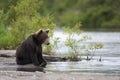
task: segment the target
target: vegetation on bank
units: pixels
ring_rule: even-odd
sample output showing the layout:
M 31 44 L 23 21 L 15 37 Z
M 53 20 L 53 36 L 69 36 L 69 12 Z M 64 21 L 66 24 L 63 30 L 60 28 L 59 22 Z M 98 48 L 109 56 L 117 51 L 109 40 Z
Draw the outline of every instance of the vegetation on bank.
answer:
M 103 44 L 101 43 L 90 43 L 86 44 L 84 43 L 88 40 L 91 40 L 92 38 L 90 36 L 86 35 L 81 36 L 82 32 L 83 31 L 79 30 L 79 26 L 82 26 L 80 25 L 82 24 L 78 23 L 74 25 L 74 27 L 73 25 L 71 29 L 67 27 L 63 27 L 64 33 L 66 34 L 67 32 L 68 36 L 66 38 L 65 42 L 61 41 L 63 42 L 59 41 L 62 40 L 58 37 L 54 38 L 52 38 L 53 44 L 52 42 L 50 46 L 45 46 L 44 49 L 44 53 L 48 55 L 57 55 L 63 57 L 65 60 L 76 61 L 82 60 L 81 56 L 82 58 L 82 56 L 86 56 L 86 60 L 91 60 L 95 58 L 93 58 L 97 50 L 103 48 Z M 68 51 L 66 53 L 62 54 L 61 53 L 60 51 L 59 51 L 61 47 L 61 42 L 63 47 L 64 46 L 67 50 L 68 48 Z M 101 61 L 101 57 L 100 56 L 99 61 Z M 80 36 L 76 38 L 75 36 Z
M 16 5 L 17 6 L 11 6 L 10 10 L 11 11 L 5 14 L 3 10 L 1 10 L 0 19 L 1 17 L 0 28 L 0 48 L 3 49 L 15 49 L 21 42 L 22 41 L 26 39 L 30 34 L 34 33 L 40 29 L 50 29 L 51 31 L 50 35 L 52 35 L 53 31 L 53 30 L 55 27 L 55 25 L 51 17 L 49 16 L 41 16 L 38 12 L 39 7 L 42 3 L 38 0 L 23 0 L 19 1 Z M 4 16 L 8 17 L 7 18 L 6 20 Z M 5 20 L 6 21 L 2 21 L 4 18 Z M 9 20 L 10 18 L 10 22 Z

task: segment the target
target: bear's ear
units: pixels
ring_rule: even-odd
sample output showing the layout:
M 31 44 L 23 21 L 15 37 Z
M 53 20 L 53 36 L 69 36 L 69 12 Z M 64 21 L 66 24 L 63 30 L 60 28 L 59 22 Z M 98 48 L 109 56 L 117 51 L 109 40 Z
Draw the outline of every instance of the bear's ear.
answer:
M 42 30 L 43 29 L 39 30 L 38 34 L 40 34 L 44 31 Z
M 47 33 L 49 33 L 49 30 L 46 30 Z

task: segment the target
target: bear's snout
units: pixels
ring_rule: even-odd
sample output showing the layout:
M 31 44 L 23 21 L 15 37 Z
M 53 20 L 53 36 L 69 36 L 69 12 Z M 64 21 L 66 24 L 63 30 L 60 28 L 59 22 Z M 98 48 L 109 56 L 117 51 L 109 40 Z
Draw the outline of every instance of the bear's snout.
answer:
M 49 45 L 50 43 L 49 44 L 49 39 L 47 39 L 49 38 L 45 39 L 44 44 Z

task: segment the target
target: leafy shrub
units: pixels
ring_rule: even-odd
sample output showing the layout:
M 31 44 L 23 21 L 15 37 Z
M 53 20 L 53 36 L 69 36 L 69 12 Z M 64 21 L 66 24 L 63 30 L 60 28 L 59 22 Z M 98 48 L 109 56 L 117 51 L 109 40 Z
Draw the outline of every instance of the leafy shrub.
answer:
M 12 45 L 12 41 L 13 37 L 8 29 L 7 29 L 1 25 L 0 28 L 0 49 L 12 49 L 13 47 L 11 46 L 15 44 L 13 43 Z
M 91 43 L 85 46 L 87 48 L 85 48 L 87 52 L 87 59 L 87 60 L 92 59 L 93 59 L 95 53 L 97 49 L 99 49 L 103 48 L 103 44 L 99 43 Z M 89 56 L 91 56 L 91 58 L 88 57 Z
M 50 36 L 54 35 L 52 34 L 55 27 L 55 23 L 54 25 L 52 17 L 46 16 L 41 16 L 38 12 L 40 6 L 42 2 L 42 0 L 23 0 L 19 1 L 15 6 L 10 7 L 10 9 L 13 13 L 14 11 L 14 17 L 11 21 L 9 25 L 10 26 L 4 27 L 7 25 L 3 25 L 4 20 L 3 21 L 1 20 L 0 23 L 0 29 L 1 27 L 0 31 L 3 33 L 1 34 L 0 35 L 2 38 L 0 38 L 0 43 L 1 43 L 0 47 L 3 48 L 7 48 L 5 47 L 9 48 L 10 47 L 15 48 L 24 40 L 31 34 L 39 30 L 40 29 L 50 29 Z M 4 15 L 4 11 L 1 10 L 0 13 L 0 19 L 8 19 L 4 17 L 6 16 L 5 15 L 9 15 L 10 14 L 5 13 L 7 14 Z M 12 12 L 7 12 L 10 13 Z M 5 43 L 2 43 L 3 42 Z
M 80 26 L 80 24 L 78 23 L 73 27 L 71 28 L 73 29 L 68 28 L 64 28 L 65 32 L 68 32 L 68 36 L 65 42 L 65 46 L 68 47 L 69 51 L 67 52 L 70 54 L 66 55 L 65 56 L 65 57 L 73 61 L 76 61 L 81 60 L 81 57 L 84 50 L 87 51 L 88 55 L 87 53 L 87 59 L 89 54 L 91 56 L 91 60 L 92 59 L 96 51 L 96 49 L 99 49 L 103 47 L 104 46 L 100 43 L 94 43 L 96 44 L 92 43 L 88 44 L 88 45 L 84 43 L 82 42 L 84 42 L 91 39 L 91 37 L 86 35 L 85 35 L 78 39 L 75 38 L 75 35 L 80 36 L 81 32 L 79 28 Z M 82 43 L 81 45 L 79 44 Z
M 49 29 L 51 30 L 50 33 L 51 31 L 51 35 L 54 28 L 55 28 L 55 24 L 53 23 L 52 18 L 48 16 L 44 17 L 41 16 L 38 12 L 38 8 L 40 5 L 40 1 L 38 0 L 23 0 L 19 2 L 14 8 L 16 15 L 16 16 L 15 20 L 12 20 L 11 25 L 11 32 L 14 38 L 15 46 L 18 46 L 18 44 L 22 43 L 20 42 L 26 39 L 26 37 L 32 33 L 33 33 L 39 30 L 40 29 Z

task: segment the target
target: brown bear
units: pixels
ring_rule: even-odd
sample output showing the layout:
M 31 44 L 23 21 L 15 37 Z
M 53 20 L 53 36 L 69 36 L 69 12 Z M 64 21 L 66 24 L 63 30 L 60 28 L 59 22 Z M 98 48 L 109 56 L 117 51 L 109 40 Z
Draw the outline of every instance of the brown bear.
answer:
M 40 31 L 36 33 L 29 36 L 26 40 L 22 42 L 20 46 L 17 48 L 16 53 L 16 63 L 19 65 L 31 64 L 31 63 L 35 65 L 36 66 L 45 67 L 47 63 L 43 57 L 42 54 L 42 44 L 44 43 L 48 45 L 49 45 L 49 40 L 48 42 L 49 35 L 48 37 L 49 30 L 40 30 Z

